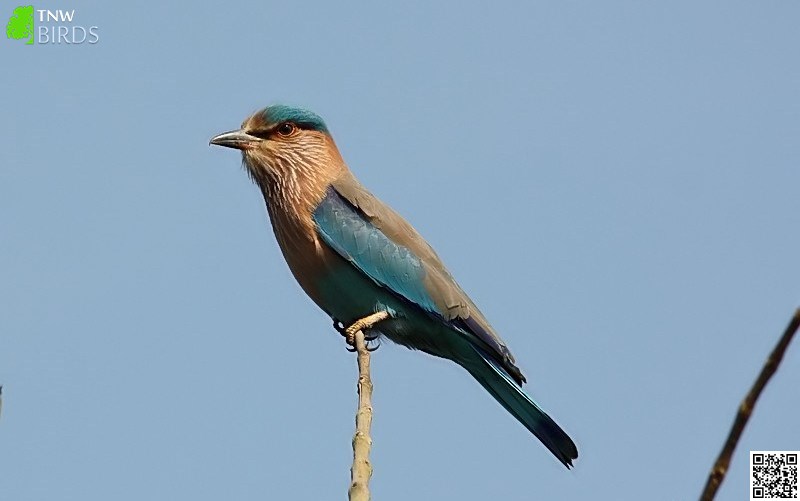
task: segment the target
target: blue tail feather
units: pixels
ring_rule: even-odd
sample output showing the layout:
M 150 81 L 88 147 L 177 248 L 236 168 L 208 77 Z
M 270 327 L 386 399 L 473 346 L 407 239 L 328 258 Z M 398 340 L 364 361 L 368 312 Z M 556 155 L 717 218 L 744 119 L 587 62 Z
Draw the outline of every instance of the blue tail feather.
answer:
M 531 432 L 569 469 L 572 465 L 572 461 L 578 457 L 577 447 L 569 436 L 542 410 L 538 406 L 511 377 L 511 376 L 478 347 L 472 347 L 480 358 L 480 362 L 463 365 L 469 372 L 498 402 Z

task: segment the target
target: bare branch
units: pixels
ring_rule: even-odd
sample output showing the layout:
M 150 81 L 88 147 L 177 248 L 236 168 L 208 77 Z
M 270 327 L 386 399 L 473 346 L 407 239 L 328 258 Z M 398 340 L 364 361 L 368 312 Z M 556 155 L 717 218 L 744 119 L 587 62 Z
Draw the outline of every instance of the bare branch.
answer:
M 359 371 L 358 386 L 358 409 L 356 415 L 356 429 L 352 443 L 354 456 L 351 471 L 351 484 L 349 490 L 349 501 L 370 501 L 369 483 L 372 473 L 372 466 L 369 460 L 369 455 L 372 442 L 370 436 L 372 417 L 372 385 L 369 368 L 370 360 L 370 354 L 366 344 L 363 329 L 367 329 L 390 316 L 387 312 L 381 311 L 359 320 L 346 329 L 346 336 L 349 342 L 354 345 L 358 354 L 357 359 Z
M 715 495 L 727 472 L 731 458 L 740 438 L 744 428 L 753 412 L 756 402 L 765 387 L 777 369 L 792 338 L 800 326 L 800 307 L 795 312 L 785 331 L 770 355 L 752 387 L 740 405 L 734 422 L 727 439 L 711 471 L 703 492 L 700 497 L 700 501 L 710 501 L 714 499 Z

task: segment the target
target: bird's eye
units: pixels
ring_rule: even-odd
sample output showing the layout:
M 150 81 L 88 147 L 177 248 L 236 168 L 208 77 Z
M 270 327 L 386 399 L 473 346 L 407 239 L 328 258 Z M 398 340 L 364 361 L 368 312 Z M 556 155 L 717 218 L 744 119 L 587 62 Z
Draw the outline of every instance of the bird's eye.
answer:
M 285 122 L 278 125 L 277 130 L 278 133 L 283 136 L 288 136 L 294 133 L 297 127 L 293 124 L 288 122 Z

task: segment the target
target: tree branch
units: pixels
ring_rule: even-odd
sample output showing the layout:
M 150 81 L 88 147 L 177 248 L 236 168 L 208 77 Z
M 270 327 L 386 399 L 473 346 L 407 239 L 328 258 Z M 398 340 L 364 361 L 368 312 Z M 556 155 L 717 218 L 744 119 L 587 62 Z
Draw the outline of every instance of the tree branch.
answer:
M 368 484 L 372 474 L 372 466 L 369 460 L 369 454 L 372 442 L 370 436 L 370 432 L 372 420 L 372 385 L 369 368 L 370 360 L 370 354 L 365 341 L 363 330 L 371 327 L 389 316 L 387 312 L 381 311 L 359 320 L 346 329 L 346 335 L 348 342 L 352 342 L 357 352 L 357 359 L 359 371 L 358 386 L 358 409 L 356 415 L 356 430 L 352 442 L 354 456 L 351 471 L 351 484 L 349 490 L 349 501 L 369 501 L 370 495 Z
M 792 338 L 800 326 L 800 307 L 795 312 L 785 331 L 770 355 L 752 387 L 740 405 L 734 422 L 727 439 L 710 473 L 708 480 L 700 497 L 700 501 L 710 501 L 714 499 L 715 495 L 727 472 L 731 458 L 740 438 L 744 428 L 753 412 L 756 402 L 766 385 L 776 371 Z

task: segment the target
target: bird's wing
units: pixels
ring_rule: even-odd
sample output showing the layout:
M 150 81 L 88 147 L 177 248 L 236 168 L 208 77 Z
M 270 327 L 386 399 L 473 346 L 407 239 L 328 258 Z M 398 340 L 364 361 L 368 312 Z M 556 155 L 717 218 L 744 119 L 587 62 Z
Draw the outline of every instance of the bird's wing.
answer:
M 491 327 L 486 319 L 449 273 L 435 252 L 407 221 L 365 189 L 349 172 L 334 182 L 313 215 L 323 241 L 362 272 L 380 285 L 430 314 L 439 318 L 467 336 L 489 354 L 520 384 L 525 381 L 505 344 Z

